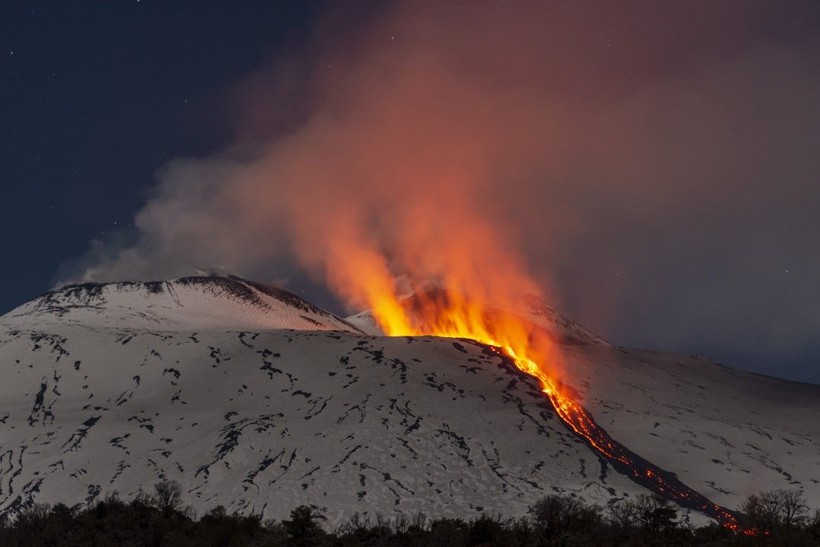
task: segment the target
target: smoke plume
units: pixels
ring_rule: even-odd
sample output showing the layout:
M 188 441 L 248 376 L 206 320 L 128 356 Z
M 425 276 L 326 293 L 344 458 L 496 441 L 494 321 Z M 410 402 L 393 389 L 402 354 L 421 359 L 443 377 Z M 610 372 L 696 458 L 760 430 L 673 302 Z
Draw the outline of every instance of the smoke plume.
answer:
M 820 234 L 820 179 L 820 46 L 816 8 L 800 2 L 403 2 L 379 6 L 365 22 L 339 9 L 317 25 L 310 48 L 277 58 L 235 87 L 236 144 L 210 157 L 176 159 L 159 171 L 154 191 L 135 219 L 136 232 L 125 243 L 97 242 L 67 277 L 74 280 L 170 278 L 207 266 L 262 279 L 310 277 L 331 287 L 351 309 L 369 304 L 369 291 L 434 282 L 485 293 L 481 298 L 502 300 L 539 292 L 619 342 L 661 346 L 798 358 L 811 348 L 820 323 L 820 261 L 813 238 Z

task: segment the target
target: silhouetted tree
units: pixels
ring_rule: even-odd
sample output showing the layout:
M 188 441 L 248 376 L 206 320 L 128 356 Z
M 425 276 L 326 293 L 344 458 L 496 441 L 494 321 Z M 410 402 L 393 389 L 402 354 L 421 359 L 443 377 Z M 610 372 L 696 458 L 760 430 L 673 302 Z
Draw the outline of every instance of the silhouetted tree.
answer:
M 676 519 L 677 515 L 677 509 L 666 500 L 655 495 L 641 495 L 637 497 L 636 508 L 636 516 L 638 524 L 645 530 L 651 534 L 656 535 L 674 529 L 677 525 Z
M 806 520 L 805 528 L 809 535 L 813 538 L 818 545 L 820 545 L 820 510 L 815 510 L 812 516 Z
M 467 523 L 462 519 L 442 518 L 431 522 L 430 529 L 430 545 L 446 547 L 451 547 L 462 546 L 466 544 L 468 529 Z
M 626 529 L 634 528 L 638 526 L 638 510 L 636 502 L 629 500 L 624 500 L 610 504 L 607 509 L 609 522 L 619 528 Z
M 750 495 L 742 505 L 740 509 L 744 516 L 744 524 L 747 529 L 763 534 L 769 534 L 778 529 L 798 527 L 804 523 L 807 517 L 808 507 L 805 502 L 805 498 L 801 492 L 791 490 L 775 490 L 764 492 L 758 495 Z
M 805 497 L 801 491 L 797 490 L 776 490 L 773 495 L 778 499 L 780 510 L 780 523 L 782 526 L 795 527 L 804 524 L 808 516 L 808 507 Z
M 542 498 L 529 508 L 529 514 L 538 534 L 545 538 L 552 538 L 573 533 L 579 531 L 589 531 L 599 526 L 602 522 L 599 507 L 586 505 L 574 498 L 556 495 L 549 495 Z
M 166 514 L 176 511 L 181 511 L 182 507 L 182 490 L 181 486 L 177 481 L 165 479 L 154 485 L 154 493 L 152 500 L 156 507 L 161 511 Z
M 470 522 L 468 526 L 467 541 L 468 546 L 489 546 L 509 547 L 510 542 L 508 537 L 509 521 L 505 521 L 500 517 L 493 517 L 486 515 L 481 515 L 480 517 Z
M 756 523 L 756 535 L 737 534 L 715 523 L 692 530 L 677 519 L 674 506 L 657 497 L 643 496 L 611 505 L 607 521 L 601 518 L 599 508 L 588 506 L 569 496 L 548 496 L 532 505 L 528 518 L 514 519 L 483 515 L 470 520 L 445 518 L 429 520 L 420 515 L 411 519 L 355 516 L 331 534 L 322 530 L 322 513 L 314 506 L 298 506 L 284 522 L 263 522 L 260 516 L 229 512 L 219 505 L 206 513 L 197 521 L 181 510 L 180 488 L 161 483 L 153 495 L 139 494 L 126 503 L 114 493 L 88 506 L 72 508 L 60 503 L 52 507 L 40 504 L 17 509 L 17 513 L 7 518 L 0 517 L 0 547 L 12 547 L 77 545 L 112 546 L 237 547 L 242 546 L 275 547 L 395 547 L 441 546 L 446 547 L 551 547 L 658 546 L 785 547 L 820 546 L 820 510 L 808 516 L 805 499 L 800 492 L 778 490 L 751 496 L 743 506 L 750 511 L 745 520 Z
M 320 526 L 318 520 L 326 520 L 316 506 L 310 506 L 302 505 L 294 509 L 290 515 L 290 519 L 281 522 L 286 532 L 289 544 L 295 546 L 312 546 L 319 545 L 325 537 L 325 533 Z

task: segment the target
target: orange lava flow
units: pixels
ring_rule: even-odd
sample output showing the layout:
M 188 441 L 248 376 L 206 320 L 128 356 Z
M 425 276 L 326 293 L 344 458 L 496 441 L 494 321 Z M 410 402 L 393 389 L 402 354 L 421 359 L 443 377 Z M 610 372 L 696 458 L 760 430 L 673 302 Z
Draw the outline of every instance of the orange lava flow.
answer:
M 678 504 L 705 513 L 730 530 L 739 531 L 740 527 L 735 513 L 712 502 L 680 481 L 674 474 L 657 467 L 613 439 L 570 394 L 562 390 L 561 386 L 540 363 L 551 362 L 557 358 L 557 349 L 545 334 L 520 316 L 506 312 L 489 311 L 479 304 L 449 292 L 434 291 L 418 294 L 406 299 L 388 298 L 374 304 L 373 311 L 375 318 L 386 334 L 392 336 L 415 336 L 428 335 L 441 337 L 470 339 L 494 348 L 511 360 L 519 370 L 539 380 L 543 392 L 550 400 L 558 416 L 570 429 L 610 463 L 616 470 L 629 476 L 633 481 Z
M 560 418 L 578 434 L 584 437 L 598 451 L 613 459 L 621 460 L 625 464 L 629 463 L 615 452 L 608 443 L 599 441 L 593 433 L 594 425 L 580 405 L 559 389 L 559 385 L 538 362 L 544 362 L 556 355 L 554 345 L 523 319 L 513 314 L 498 312 L 490 313 L 478 304 L 452 293 L 433 292 L 414 295 L 408 303 L 394 300 L 374 307 L 374 317 L 388 336 L 408 336 L 429 335 L 441 337 L 470 339 L 497 348 L 512 359 L 518 369 L 538 379 L 544 394 L 548 396 Z

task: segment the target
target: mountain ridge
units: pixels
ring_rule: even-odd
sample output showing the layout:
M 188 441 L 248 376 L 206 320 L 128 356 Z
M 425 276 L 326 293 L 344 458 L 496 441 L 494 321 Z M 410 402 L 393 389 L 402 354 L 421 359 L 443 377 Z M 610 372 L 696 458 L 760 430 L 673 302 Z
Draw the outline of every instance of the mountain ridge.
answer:
M 56 292 L 47 305 L 25 304 L 0 318 L 0 423 L 6 432 L 0 445 L 0 512 L 8 513 L 39 501 L 90 503 L 115 489 L 128 496 L 166 477 L 183 483 L 185 500 L 205 509 L 215 505 L 281 519 L 299 502 L 325 507 L 332 522 L 342 522 L 354 512 L 396 514 L 422 511 L 463 518 L 484 511 L 516 515 L 546 493 L 569 493 L 603 505 L 647 491 L 617 472 L 562 424 L 535 384 L 488 347 L 463 340 L 428 337 L 385 337 L 366 335 L 338 317 L 239 279 L 224 282 L 251 299 L 240 298 L 216 280 L 170 284 L 175 290 L 186 292 L 182 309 L 157 299 L 158 287 L 124 284 L 115 303 L 105 286 Z M 737 507 L 744 496 L 764 488 L 800 487 L 812 505 L 820 505 L 820 430 L 820 389 L 738 372 L 695 357 L 627 349 L 604 344 L 578 343 L 561 346 L 566 364 L 564 379 L 604 428 L 623 444 L 724 506 Z M 133 288 L 148 292 L 149 298 L 134 298 Z M 203 285 L 221 290 L 202 293 Z
M 127 322 L 132 326 L 145 325 L 155 327 L 161 322 L 162 328 L 178 327 L 185 328 L 204 326 L 214 328 L 227 327 L 291 328 L 308 330 L 313 327 L 330 330 L 360 331 L 343 319 L 280 287 L 251 281 L 235 276 L 190 276 L 167 281 L 130 281 L 107 283 L 88 283 L 68 285 L 48 292 L 10 311 L 2 317 L 11 318 L 37 317 L 39 321 L 51 318 L 71 322 L 77 314 L 77 321 L 84 324 L 94 323 L 98 319 L 109 324 L 113 321 Z M 141 315 L 130 313 L 135 309 L 142 311 Z M 99 311 L 97 318 L 91 312 Z

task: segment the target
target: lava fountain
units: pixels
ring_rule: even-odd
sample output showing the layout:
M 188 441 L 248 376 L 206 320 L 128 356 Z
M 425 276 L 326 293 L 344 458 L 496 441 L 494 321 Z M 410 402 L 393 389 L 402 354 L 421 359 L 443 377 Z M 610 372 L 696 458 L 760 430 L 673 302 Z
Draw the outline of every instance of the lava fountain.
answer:
M 515 314 L 487 309 L 476 302 L 456 293 L 439 291 L 424 291 L 404 299 L 388 298 L 374 307 L 376 319 L 387 335 L 395 336 L 433 335 L 441 337 L 470 339 L 491 347 L 504 359 L 508 359 L 521 371 L 538 379 L 543 393 L 551 403 L 557 415 L 569 429 L 617 470 L 645 488 L 684 507 L 702 512 L 733 531 L 739 530 L 738 515 L 732 511 L 716 504 L 680 481 L 675 474 L 660 468 L 636 454 L 614 439 L 596 423 L 591 414 L 568 393 L 550 373 L 548 364 L 556 358 L 556 348 L 546 335 L 528 321 Z
M 426 147 L 429 127 L 399 149 L 390 146 L 392 137 L 405 134 L 405 110 L 397 120 L 388 115 L 377 124 L 345 129 L 341 134 L 311 133 L 304 151 L 296 140 L 270 161 L 281 184 L 275 198 L 287 208 L 288 230 L 299 262 L 327 284 L 351 309 L 369 309 L 385 334 L 393 336 L 433 336 L 470 339 L 496 349 L 500 356 L 539 381 L 544 394 L 567 427 L 616 469 L 648 489 L 684 507 L 700 510 L 731 529 L 737 529 L 737 516 L 681 483 L 674 475 L 641 458 L 610 437 L 557 379 L 570 372 L 562 369 L 560 352 L 549 336 L 513 311 L 528 296 L 543 297 L 543 282 L 535 282 L 514 242 L 530 232 L 491 202 L 503 201 L 506 193 L 494 191 L 488 166 L 471 146 L 481 142 L 475 138 L 455 139 L 440 148 L 432 147 L 430 155 L 418 156 L 418 146 Z M 350 156 L 340 157 L 341 164 L 316 160 L 324 151 L 338 148 L 350 150 Z M 348 141 L 363 143 L 355 150 L 342 145 Z M 372 128 L 386 125 L 396 130 L 372 132 Z M 325 143 L 319 152 L 313 149 L 316 142 Z M 428 290 L 432 286 L 448 290 Z

